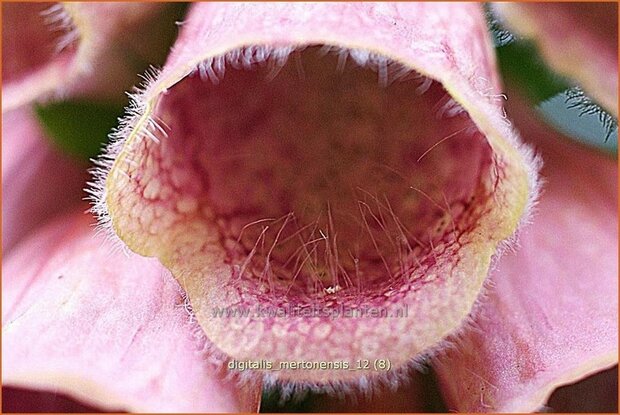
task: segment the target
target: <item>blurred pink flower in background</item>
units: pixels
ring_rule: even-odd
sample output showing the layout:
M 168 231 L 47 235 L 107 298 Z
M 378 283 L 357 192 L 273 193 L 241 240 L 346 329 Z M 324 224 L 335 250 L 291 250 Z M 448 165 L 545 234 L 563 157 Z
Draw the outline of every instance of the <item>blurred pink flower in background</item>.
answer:
M 45 136 L 30 108 L 24 107 L 3 113 L 2 138 L 2 176 L 3 186 L 2 245 L 5 256 L 19 239 L 54 216 L 77 205 L 84 196 L 83 192 L 88 176 L 85 163 L 81 164 L 59 152 Z

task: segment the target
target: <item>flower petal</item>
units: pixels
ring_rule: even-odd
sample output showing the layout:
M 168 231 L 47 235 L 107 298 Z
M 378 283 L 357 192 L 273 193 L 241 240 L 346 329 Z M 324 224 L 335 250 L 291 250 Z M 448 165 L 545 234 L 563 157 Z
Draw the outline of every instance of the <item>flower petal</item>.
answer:
M 521 235 L 519 252 L 503 256 L 493 274 L 487 295 L 470 331 L 461 335 L 453 349 L 435 365 L 449 407 L 461 411 L 490 411 L 527 412 L 539 409 L 556 387 L 572 382 L 616 363 L 618 358 L 618 318 L 617 163 L 609 156 L 592 152 L 544 128 L 533 113 L 513 98 L 512 115 L 525 136 L 535 144 L 545 163 L 542 174 L 546 183 L 533 222 Z
M 134 411 L 219 412 L 257 411 L 260 385 L 242 385 L 229 379 L 210 362 L 202 332 L 190 319 L 183 302 L 181 289 L 156 260 L 125 254 L 94 234 L 90 218 L 83 214 L 75 214 L 50 224 L 15 251 L 3 266 L 2 311 L 3 315 L 2 338 L 3 384 L 66 393 L 94 406 Z
M 95 94 L 100 97 L 106 92 L 118 93 L 118 85 L 130 85 L 134 82 L 135 71 L 128 70 L 127 65 L 132 64 L 119 52 L 117 42 L 127 47 L 127 38 L 132 38 L 137 29 L 144 25 L 144 20 L 152 16 L 161 6 L 156 4 L 138 3 L 73 2 L 63 3 L 33 3 L 17 2 L 3 4 L 3 42 L 2 65 L 3 77 L 2 108 L 4 112 L 34 101 L 55 95 L 80 94 Z M 106 76 L 91 76 L 95 71 Z M 146 48 L 147 42 L 143 42 L 142 47 Z
M 591 3 L 581 2 L 572 3 L 567 2 L 519 3 L 501 2 L 493 5 L 513 31 L 536 40 L 541 53 L 554 70 L 579 82 L 585 91 L 592 95 L 594 99 L 609 111 L 618 117 L 618 57 L 617 53 L 618 43 L 618 4 L 614 2 Z
M 381 360 L 398 369 L 438 345 L 443 338 L 460 327 L 476 299 L 498 245 L 511 236 L 536 194 L 535 164 L 504 119 L 492 52 L 480 4 L 389 3 L 195 3 L 164 69 L 136 99 L 130 115 L 108 155 L 111 172 L 101 171 L 99 212 L 132 251 L 159 258 L 187 291 L 198 320 L 218 348 L 235 359 L 269 360 L 277 366 L 290 361 L 345 362 L 353 367 L 358 359 Z M 369 370 L 280 370 L 266 373 L 273 378 L 310 382 L 353 381 L 386 373 L 376 366 Z M 339 307 L 401 313 L 401 318 L 332 318 Z M 268 314 L 226 318 L 213 314 L 230 307 L 245 310 L 266 307 Z M 315 306 L 332 309 L 330 316 L 300 314 Z M 269 314 L 285 311 L 285 319 Z
M 2 114 L 2 181 L 3 185 L 2 222 L 2 246 L 5 254 L 9 252 L 17 242 L 38 226 L 70 207 L 76 206 L 85 195 L 82 189 L 85 187 L 88 176 L 85 166 L 59 153 L 44 135 L 32 111 L 28 108 L 23 107 Z

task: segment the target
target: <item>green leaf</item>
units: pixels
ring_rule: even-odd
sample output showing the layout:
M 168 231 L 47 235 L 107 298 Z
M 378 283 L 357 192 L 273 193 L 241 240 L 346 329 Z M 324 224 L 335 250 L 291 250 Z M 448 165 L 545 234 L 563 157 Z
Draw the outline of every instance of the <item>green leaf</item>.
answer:
M 61 151 L 79 159 L 86 160 L 96 156 L 108 140 L 108 135 L 117 124 L 118 120 L 123 114 L 123 106 L 115 103 L 78 100 L 73 100 L 40 105 L 35 105 L 35 112 L 47 135 Z

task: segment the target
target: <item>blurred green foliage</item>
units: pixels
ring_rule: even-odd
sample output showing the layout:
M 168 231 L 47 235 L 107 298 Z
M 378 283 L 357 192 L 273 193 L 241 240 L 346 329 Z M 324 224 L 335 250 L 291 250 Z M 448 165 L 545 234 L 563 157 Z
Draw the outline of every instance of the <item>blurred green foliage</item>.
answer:
M 497 56 L 500 69 L 504 81 L 516 84 L 520 86 L 523 93 L 533 102 L 539 103 L 551 98 L 571 87 L 570 83 L 564 78 L 552 72 L 540 57 L 533 42 L 526 40 L 519 40 L 496 48 Z
M 80 100 L 76 101 L 68 101 L 54 102 L 44 105 L 35 105 L 35 112 L 46 134 L 61 151 L 78 159 L 87 160 L 96 156 L 108 140 L 108 133 L 118 124 L 118 118 L 123 115 L 124 108 L 122 104 L 103 102 L 85 101 Z

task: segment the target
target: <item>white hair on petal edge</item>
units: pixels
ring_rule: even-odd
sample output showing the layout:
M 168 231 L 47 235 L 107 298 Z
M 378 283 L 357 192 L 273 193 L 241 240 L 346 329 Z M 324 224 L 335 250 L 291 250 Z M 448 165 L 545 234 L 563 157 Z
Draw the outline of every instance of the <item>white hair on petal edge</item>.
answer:
M 410 381 L 412 371 L 423 371 L 425 367 L 425 358 L 416 357 L 407 364 L 389 371 L 370 375 L 363 375 L 355 379 L 322 382 L 281 380 L 269 372 L 263 373 L 263 384 L 265 389 L 279 392 L 281 404 L 285 401 L 298 401 L 304 398 L 308 392 L 325 393 L 341 399 L 346 396 L 354 399 L 360 396 L 370 400 L 379 392 L 383 390 L 394 390 Z
M 272 64 L 274 69 L 279 69 L 285 65 L 290 54 L 298 48 L 291 46 L 280 47 L 258 46 L 255 45 L 233 50 L 223 55 L 209 58 L 198 64 L 192 73 L 197 71 L 200 75 L 202 79 L 209 80 L 215 84 L 219 83 L 223 78 L 225 74 L 226 65 L 229 65 L 235 69 L 242 69 L 249 70 L 254 69 L 257 65 Z
M 286 46 L 276 46 L 253 45 L 242 48 L 235 49 L 223 55 L 208 58 L 197 65 L 191 73 L 198 72 L 202 79 L 208 80 L 215 84 L 219 83 L 223 79 L 227 65 L 238 70 L 242 69 L 249 70 L 265 65 L 273 69 L 269 76 L 271 80 L 286 63 L 293 52 L 300 52 L 306 49 L 306 45 Z M 335 46 L 322 46 L 319 51 L 322 56 L 330 53 L 338 55 L 339 60 L 337 70 L 343 70 L 348 57 L 357 65 L 377 72 L 379 84 L 384 87 L 395 81 L 401 79 L 415 71 L 385 56 L 362 49 L 351 49 Z M 422 83 L 420 93 L 424 92 L 429 88 L 432 81 L 428 78 L 417 75 Z
M 103 234 L 116 245 L 124 245 L 112 229 L 111 220 L 106 203 L 106 182 L 115 160 L 121 152 L 129 153 L 131 149 L 125 147 L 126 138 L 132 135 L 137 139 L 131 144 L 136 145 L 145 137 L 159 143 L 161 135 L 166 136 L 166 132 L 152 115 L 143 120 L 147 110 L 146 96 L 160 74 L 160 70 L 152 67 L 143 76 L 144 82 L 136 88 L 133 93 L 128 93 L 130 101 L 123 117 L 119 119 L 119 126 L 109 135 L 110 141 L 98 159 L 92 160 L 95 166 L 91 171 L 93 178 L 86 190 L 93 205 L 91 210 L 98 219 L 98 231 Z M 306 45 L 272 46 L 253 45 L 236 49 L 221 55 L 208 58 L 198 64 L 188 75 L 197 73 L 204 79 L 216 84 L 222 80 L 225 74 L 226 65 L 239 69 L 252 70 L 259 66 L 269 66 L 272 70 L 269 77 L 273 78 L 286 63 L 293 52 L 306 50 Z M 377 72 L 379 85 L 385 86 L 389 84 L 391 76 L 392 81 L 402 79 L 414 71 L 381 55 L 363 50 L 354 50 L 333 46 L 323 46 L 319 52 L 323 54 L 336 53 L 344 63 L 349 56 L 359 66 L 366 67 Z M 415 76 L 420 83 L 419 93 L 425 92 L 430 86 L 429 77 Z M 455 109 L 458 105 L 454 102 L 446 110 L 451 113 L 461 113 Z M 131 163 L 132 159 L 126 158 L 126 162 Z M 119 174 L 124 173 L 118 169 Z
M 140 86 L 135 88 L 133 93 L 128 93 L 130 104 L 126 107 L 124 116 L 118 119 L 119 125 L 109 135 L 109 142 L 98 159 L 91 159 L 95 166 L 90 170 L 93 180 L 88 182 L 85 190 L 89 195 L 87 199 L 91 201 L 92 205 L 91 212 L 98 218 L 98 232 L 114 245 L 128 249 L 112 229 L 112 225 L 106 201 L 107 197 L 106 183 L 115 161 L 122 152 L 130 152 L 126 145 L 126 138 L 133 134 L 138 142 L 145 137 L 158 142 L 157 134 L 166 134 L 165 131 L 153 117 L 149 116 L 143 123 L 139 124 L 147 112 L 147 106 L 146 97 L 150 87 L 158 77 L 160 72 L 157 68 L 150 67 L 142 77 L 144 81 Z M 128 157 L 128 163 L 133 162 Z

